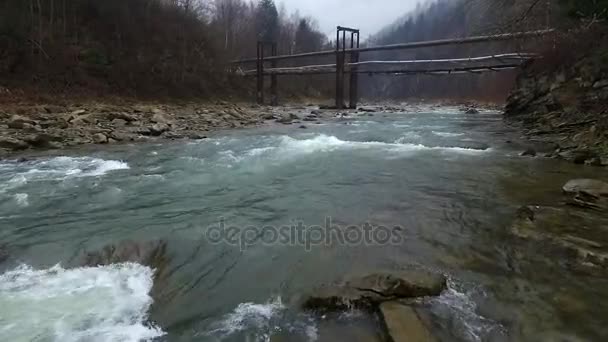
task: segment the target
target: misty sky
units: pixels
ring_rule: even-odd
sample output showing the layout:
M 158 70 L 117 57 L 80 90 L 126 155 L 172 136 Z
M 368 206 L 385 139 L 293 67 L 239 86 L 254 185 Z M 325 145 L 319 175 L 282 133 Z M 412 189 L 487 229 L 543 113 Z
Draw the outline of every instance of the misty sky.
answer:
M 311 16 L 317 20 L 320 27 L 321 31 L 327 34 L 331 37 L 335 34 L 335 26 L 340 25 L 361 29 L 361 38 L 364 39 L 370 35 L 375 33 L 382 28 L 416 7 L 416 3 L 425 1 L 417 0 L 276 0 L 277 5 L 283 2 L 289 14 L 298 9 L 302 16 Z

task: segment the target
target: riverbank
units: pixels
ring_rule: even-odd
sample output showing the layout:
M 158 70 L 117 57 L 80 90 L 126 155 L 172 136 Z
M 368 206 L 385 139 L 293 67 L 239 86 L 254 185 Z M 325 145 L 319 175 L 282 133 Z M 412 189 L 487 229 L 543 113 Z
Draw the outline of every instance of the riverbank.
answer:
M 318 121 L 354 115 L 371 115 L 376 112 L 384 112 L 419 111 L 421 106 L 433 108 L 446 104 L 435 102 L 428 104 L 372 103 L 362 106 L 357 110 L 343 110 L 327 109 L 327 106 L 311 104 L 286 104 L 278 107 L 262 106 L 243 102 L 231 103 L 223 101 L 210 102 L 166 103 L 119 102 L 115 103 L 93 102 L 74 103 L 70 105 L 13 103 L 0 106 L 0 158 L 68 148 L 85 145 L 102 145 L 166 140 L 189 139 L 197 140 L 206 138 L 209 132 L 214 131 L 255 126 L 275 122 L 281 124 L 300 124 L 303 128 Z M 477 112 L 473 104 L 458 104 L 465 111 Z
M 532 141 L 544 145 L 544 151 L 530 151 L 530 154 L 541 154 L 550 157 L 571 161 L 577 164 L 586 164 L 598 166 L 608 166 L 608 51 L 605 47 L 608 41 L 604 30 L 597 31 L 581 32 L 582 36 L 574 35 L 562 37 L 558 45 L 563 47 L 549 52 L 545 58 L 528 65 L 521 71 L 514 90 L 507 101 L 505 109 L 505 120 L 521 131 Z

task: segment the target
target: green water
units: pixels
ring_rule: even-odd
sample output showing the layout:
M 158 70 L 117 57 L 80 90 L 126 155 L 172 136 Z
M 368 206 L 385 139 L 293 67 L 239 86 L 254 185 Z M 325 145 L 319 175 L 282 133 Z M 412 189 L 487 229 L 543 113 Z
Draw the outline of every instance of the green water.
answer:
M 363 340 L 376 332 L 377 321 L 363 313 L 351 312 L 333 317 L 319 317 L 300 311 L 294 304 L 299 296 L 315 287 L 347 275 L 416 266 L 447 274 L 451 287 L 442 297 L 417 303 L 438 338 L 448 341 L 559 341 L 602 340 L 607 336 L 608 288 L 603 278 L 579 275 L 557 265 L 553 267 L 518 255 L 543 255 L 543 248 L 523 247 L 505 232 L 520 204 L 558 204 L 561 185 L 573 177 L 604 177 L 604 170 L 545 159 L 519 157 L 522 147 L 507 141 L 517 140 L 518 133 L 505 127 L 498 112 L 466 116 L 454 108 L 426 108 L 420 112 L 358 116 L 299 127 L 270 125 L 259 128 L 221 132 L 203 141 L 107 147 L 101 150 L 78 150 L 21 162 L 0 161 L 0 241 L 10 251 L 11 259 L 0 267 L 0 341 L 134 341 L 152 338 L 161 341 L 308 341 Z M 306 226 L 323 224 L 329 217 L 335 226 L 398 226 L 399 243 L 326 243 L 309 245 L 268 240 L 266 235 L 250 235 L 239 243 L 209 241 L 209 229 L 222 222 L 231 227 L 279 227 L 301 222 Z M 148 295 L 152 284 L 150 269 L 136 264 L 73 269 L 83 252 L 128 239 L 145 241 L 167 239 L 171 258 L 166 278 L 156 286 L 154 298 Z

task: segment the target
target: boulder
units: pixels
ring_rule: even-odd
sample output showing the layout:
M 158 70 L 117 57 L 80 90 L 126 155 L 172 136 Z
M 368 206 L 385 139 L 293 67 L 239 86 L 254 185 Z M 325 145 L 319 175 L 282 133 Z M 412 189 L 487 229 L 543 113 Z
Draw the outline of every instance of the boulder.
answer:
M 307 129 L 307 126 L 304 125 L 300 125 L 299 128 L 302 129 Z
M 59 118 L 55 120 L 47 120 L 39 122 L 39 126 L 43 129 L 53 128 L 64 129 L 68 128 L 69 126 L 68 122 L 64 119 L 63 118 Z
M 14 138 L 10 137 L 0 137 L 0 148 L 3 148 L 11 150 L 24 150 L 29 148 L 29 144 L 19 139 Z
M 428 342 L 437 341 L 425 325 L 420 319 L 413 308 L 400 303 L 398 302 L 392 301 L 390 302 L 385 302 L 380 305 L 380 312 L 385 324 L 386 331 L 390 337 L 391 342 Z
M 25 129 L 30 128 L 37 125 L 37 121 L 30 119 L 18 115 L 14 115 L 9 118 L 9 119 L 7 123 L 8 127 L 14 129 Z
M 164 124 L 166 125 L 171 124 L 172 120 L 162 111 L 158 109 L 154 109 L 153 112 L 154 113 L 152 117 L 151 118 L 151 122 L 158 124 Z
M 108 138 L 105 134 L 101 133 L 97 133 L 93 135 L 92 134 L 91 140 L 96 144 L 104 144 L 108 143 Z
M 538 243 L 540 247 L 533 249 L 544 254 L 549 253 L 552 261 L 559 260 L 575 270 L 585 270 L 603 268 L 608 268 L 608 240 L 601 227 L 608 226 L 608 218 L 594 214 L 590 215 L 588 211 L 574 210 L 568 208 L 533 206 L 525 206 L 518 209 L 516 218 L 510 228 L 510 233 L 519 238 Z
M 49 148 L 60 148 L 61 146 L 60 142 L 63 140 L 61 137 L 46 133 L 41 133 L 31 136 L 25 137 L 24 140 L 26 142 L 30 145 L 35 148 L 42 148 L 40 149 Z
M 163 134 L 165 132 L 169 131 L 170 129 L 169 125 L 164 123 L 157 123 L 150 127 L 149 131 L 151 136 L 159 136 Z
M 599 180 L 589 179 L 577 179 L 568 181 L 562 188 L 562 190 L 568 197 L 567 203 L 571 205 L 598 210 L 604 210 L 608 209 L 608 183 Z
M 137 121 L 137 118 L 133 115 L 127 113 L 119 112 L 113 112 L 107 114 L 107 119 L 111 121 L 120 120 L 122 120 L 126 122 L 130 122 Z
M 207 139 L 207 136 L 203 134 L 197 133 L 191 133 L 186 136 L 190 139 L 195 140 L 200 140 Z
M 155 269 L 157 275 L 165 270 L 170 260 L 167 254 L 167 243 L 163 240 L 157 240 L 145 242 L 137 242 L 129 240 L 118 243 L 117 245 L 112 244 L 104 247 L 100 250 L 92 252 L 86 252 L 81 259 L 80 265 L 92 267 L 128 262 L 136 263 L 150 267 Z
M 119 142 L 122 141 L 132 141 L 134 140 L 134 136 L 132 134 L 126 133 L 124 132 L 114 131 L 110 133 L 109 138 Z
M 522 156 L 529 156 L 533 157 L 537 155 L 537 153 L 534 149 L 530 148 L 527 149 L 519 155 Z
M 593 88 L 596 89 L 605 88 L 603 87 L 608 87 L 608 79 L 606 79 L 597 81 L 593 84 Z
M 446 279 L 443 275 L 420 271 L 411 270 L 387 273 L 379 273 L 353 278 L 341 284 L 337 284 L 321 287 L 305 299 L 302 305 L 303 309 L 319 312 L 331 312 L 348 310 L 354 308 L 369 310 L 375 309 L 380 303 L 393 300 L 429 296 L 438 296 L 446 287 Z
M 128 122 L 122 119 L 114 119 L 113 121 L 112 119 L 112 124 L 117 127 L 121 127 L 126 125 L 127 123 Z
M 371 112 L 371 113 L 379 111 L 377 109 L 368 107 L 361 107 L 357 109 L 359 110 L 357 111 L 362 112 Z
M 320 110 L 312 110 L 310 113 L 310 115 L 318 116 L 322 115 L 322 111 Z
M 567 182 L 562 188 L 563 192 L 570 195 L 582 193 L 596 197 L 608 197 L 608 183 L 599 180 L 591 179 L 575 179 Z
M 84 126 L 89 125 L 96 124 L 97 120 L 93 118 L 91 114 L 86 114 L 88 115 L 82 115 L 76 116 L 72 115 L 68 118 L 68 122 L 73 125 L 76 126 Z
M 468 108 L 467 110 L 466 108 L 465 114 L 478 114 L 480 113 L 479 110 L 478 110 L 474 108 Z
M 293 122 L 294 120 L 298 120 L 299 118 L 298 116 L 292 113 L 285 113 L 281 115 L 281 117 L 276 120 L 276 122 L 285 124 L 289 124 Z

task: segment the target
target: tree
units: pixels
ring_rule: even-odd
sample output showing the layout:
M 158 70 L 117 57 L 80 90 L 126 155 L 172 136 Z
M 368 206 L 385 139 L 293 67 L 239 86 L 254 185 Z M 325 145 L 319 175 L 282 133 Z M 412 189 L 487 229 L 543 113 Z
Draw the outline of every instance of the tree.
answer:
M 258 40 L 266 42 L 274 42 L 277 40 L 279 31 L 279 18 L 277 9 L 275 4 L 273 0 L 261 0 L 258 6 L 257 13 L 257 26 Z
M 304 18 L 299 21 L 295 36 L 295 42 L 296 52 L 308 52 L 317 51 L 321 49 L 323 42 L 323 35 L 317 31 L 313 29 L 310 18 Z

